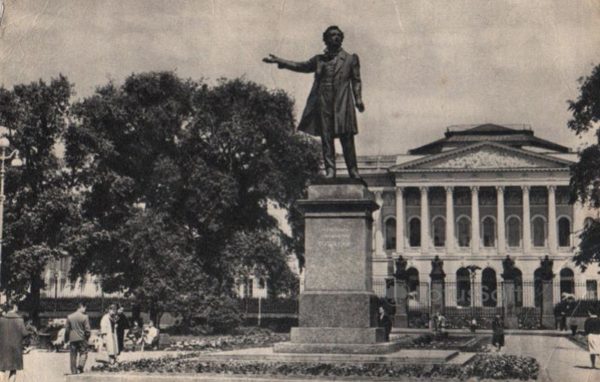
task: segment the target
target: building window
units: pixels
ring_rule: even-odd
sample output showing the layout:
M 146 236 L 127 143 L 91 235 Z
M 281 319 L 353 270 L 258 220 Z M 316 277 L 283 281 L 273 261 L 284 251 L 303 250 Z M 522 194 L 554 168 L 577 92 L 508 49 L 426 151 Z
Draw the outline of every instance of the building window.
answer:
M 420 283 L 419 278 L 419 274 L 417 269 L 413 267 L 412 267 L 407 270 L 408 280 L 408 289 L 409 293 L 413 293 L 415 297 L 416 301 L 420 301 L 419 290 L 419 285 Z
M 560 293 L 562 299 L 564 294 L 574 294 L 574 274 L 572 270 L 568 268 L 563 268 L 560 272 Z
M 495 247 L 495 240 L 496 232 L 495 221 L 493 217 L 489 216 L 483 219 L 482 226 L 482 231 L 483 243 L 484 247 Z
M 570 243 L 571 227 L 569 219 L 565 217 L 561 217 L 558 221 L 558 239 L 560 247 L 569 247 Z
M 467 247 L 470 245 L 471 233 L 471 223 L 469 217 L 463 216 L 458 219 L 457 224 L 457 231 L 458 245 L 461 247 Z
M 507 235 L 508 243 L 509 247 L 519 247 L 521 242 L 521 222 L 519 218 L 515 216 L 512 216 L 507 219 L 506 223 L 507 227 Z
M 397 248 L 396 245 L 397 240 L 396 239 L 396 222 L 395 218 L 388 218 L 385 222 L 385 249 L 389 250 L 393 250 Z
M 522 307 L 523 305 L 523 280 L 522 273 L 518 268 L 514 268 L 514 273 L 515 277 L 514 282 L 514 302 L 516 307 Z
M 456 287 L 457 295 L 456 297 L 458 306 L 466 307 L 470 306 L 471 300 L 471 293 L 470 276 L 469 271 L 465 268 L 458 268 L 456 275 Z
M 586 299 L 593 300 L 597 300 L 598 296 L 597 289 L 597 280 L 586 280 Z
M 584 226 L 584 230 L 585 229 L 589 228 L 592 224 L 593 223 L 593 219 L 589 217 L 587 217 L 586 219 L 585 217 L 583 228 Z
M 412 247 L 420 247 L 421 245 L 421 232 L 420 219 L 417 217 L 413 217 L 409 222 L 409 245 Z
M 536 247 L 545 247 L 546 231 L 546 222 L 544 218 L 540 216 L 536 216 L 532 221 L 533 241 L 533 245 Z
M 488 307 L 493 307 L 497 306 L 497 288 L 496 273 L 493 269 L 488 267 L 483 270 L 482 275 L 482 302 L 483 306 Z
M 444 247 L 446 239 L 445 218 L 439 216 L 434 218 L 433 223 L 433 231 L 434 247 Z

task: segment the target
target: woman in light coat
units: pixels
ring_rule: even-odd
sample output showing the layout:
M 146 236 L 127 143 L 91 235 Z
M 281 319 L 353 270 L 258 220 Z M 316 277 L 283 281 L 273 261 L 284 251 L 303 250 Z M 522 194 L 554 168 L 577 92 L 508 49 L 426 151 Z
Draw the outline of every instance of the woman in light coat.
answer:
M 116 329 L 116 306 L 113 304 L 111 304 L 108 309 L 107 313 L 102 317 L 100 324 L 100 334 L 102 338 L 103 344 L 107 352 L 110 362 L 112 363 L 116 362 L 116 358 L 118 354 L 118 345 Z

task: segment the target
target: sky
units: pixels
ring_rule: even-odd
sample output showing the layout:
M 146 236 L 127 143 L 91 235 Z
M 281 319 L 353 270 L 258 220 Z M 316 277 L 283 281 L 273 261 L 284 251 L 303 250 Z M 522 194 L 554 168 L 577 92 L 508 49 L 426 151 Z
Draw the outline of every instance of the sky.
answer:
M 74 83 L 77 97 L 84 97 L 109 80 L 120 82 L 130 74 L 145 71 L 172 70 L 182 77 L 205 80 L 211 83 L 222 77 L 233 78 L 241 76 L 272 89 L 283 89 L 296 100 L 296 116 L 300 115 L 312 83 L 312 75 L 281 70 L 260 61 L 268 52 L 293 60 L 305 60 L 323 51 L 322 32 L 329 25 L 338 25 L 345 33 L 344 49 L 360 56 L 366 112 L 359 115 L 359 133 L 356 140 L 358 155 L 397 154 L 442 137 L 447 126 L 484 123 L 529 124 L 537 135 L 576 149 L 584 143 L 565 127 L 568 120 L 567 100 L 578 96 L 578 78 L 591 73 L 593 65 L 600 64 L 600 0 L 539 1 L 479 0 L 429 1 L 425 0 L 329 1 L 285 0 L 226 1 L 120 0 L 4 0 L 5 9 L 0 32 L 0 85 L 6 87 L 64 74 Z

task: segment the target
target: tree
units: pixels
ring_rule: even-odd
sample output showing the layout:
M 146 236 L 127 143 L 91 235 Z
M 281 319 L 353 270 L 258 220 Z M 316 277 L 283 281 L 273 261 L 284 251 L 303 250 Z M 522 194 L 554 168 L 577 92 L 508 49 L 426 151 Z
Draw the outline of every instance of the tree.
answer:
M 254 267 L 274 280 L 284 273 L 283 260 L 291 249 L 285 245 L 291 240 L 277 229 L 277 222 L 268 212 L 269 201 L 287 210 L 304 194 L 307 183 L 318 171 L 318 150 L 314 141 L 293 131 L 293 103 L 284 92 L 267 90 L 261 86 L 241 79 L 220 81 L 216 86 L 179 78 L 171 72 L 133 74 L 120 86 L 111 82 L 72 107 L 75 119 L 66 136 L 66 162 L 82 192 L 84 220 L 79 238 L 71 243 L 74 278 L 89 272 L 101 276 L 103 290 L 129 293 L 153 308 L 155 313 L 179 307 L 189 317 L 207 305 L 210 297 L 233 295 L 236 280 L 246 270 Z M 276 282 L 275 286 L 284 287 L 285 283 Z
M 37 319 L 41 289 L 44 285 L 41 275 L 49 259 L 57 259 L 65 255 L 65 244 L 72 233 L 72 227 L 79 225 L 79 199 L 72 189 L 63 168 L 63 164 L 57 152 L 57 144 L 62 138 L 66 130 L 69 111 L 69 100 L 72 95 L 72 86 L 64 75 L 47 82 L 42 81 L 14 86 L 12 90 L 0 88 L 0 123 L 7 127 L 10 140 L 19 151 L 25 165 L 19 169 L 9 168 L 6 180 L 5 241 L 3 245 L 2 280 L 4 289 L 16 298 L 27 295 L 32 307 L 32 318 Z
M 571 202 L 588 203 L 592 208 L 600 208 L 600 131 L 598 123 L 600 119 L 600 64 L 592 70 L 591 75 L 579 79 L 580 87 L 580 93 L 578 99 L 574 101 L 568 101 L 569 109 L 572 113 L 572 117 L 568 122 L 568 128 L 574 131 L 579 136 L 591 133 L 595 136 L 595 141 L 583 149 L 579 154 L 578 162 L 571 167 Z M 584 230 L 580 235 L 581 243 L 577 254 L 574 258 L 577 264 L 584 270 L 589 263 L 600 262 L 600 223 L 599 219 L 594 219 Z

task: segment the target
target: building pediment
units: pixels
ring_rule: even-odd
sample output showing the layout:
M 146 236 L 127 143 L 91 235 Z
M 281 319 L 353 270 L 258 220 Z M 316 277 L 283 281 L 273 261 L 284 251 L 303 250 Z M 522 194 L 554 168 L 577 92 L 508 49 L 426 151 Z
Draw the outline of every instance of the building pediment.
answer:
M 413 171 L 417 170 L 424 171 L 447 171 L 507 170 L 568 169 L 571 162 L 566 160 L 495 143 L 484 142 L 442 153 L 431 155 L 392 167 L 390 171 Z

